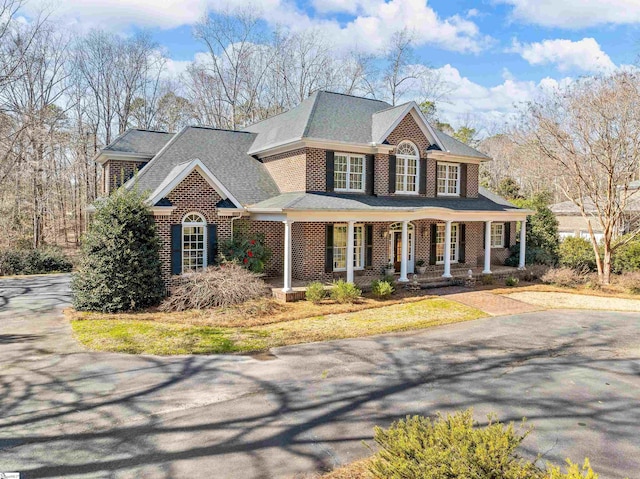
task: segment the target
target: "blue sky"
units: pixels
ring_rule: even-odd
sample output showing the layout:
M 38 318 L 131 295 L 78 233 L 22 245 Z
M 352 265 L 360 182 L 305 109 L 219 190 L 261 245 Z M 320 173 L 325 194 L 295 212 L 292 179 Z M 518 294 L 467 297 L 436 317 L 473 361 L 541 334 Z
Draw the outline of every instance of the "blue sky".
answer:
M 96 27 L 105 28 L 127 34 L 140 29 L 149 30 L 173 60 L 171 67 L 178 73 L 203 48 L 192 36 L 192 25 L 204 15 L 250 4 L 268 26 L 279 24 L 292 30 L 315 28 L 329 36 L 339 49 L 354 46 L 375 54 L 394 31 L 406 27 L 416 32 L 416 52 L 420 61 L 437 69 L 441 77 L 450 87 L 449 99 L 441 108 L 442 117 L 454 123 L 473 120 L 488 128 L 508 119 L 514 110 L 513 104 L 531 99 L 539 88 L 550 88 L 584 75 L 595 74 L 634 64 L 640 52 L 640 0 L 371 0 L 158 0 L 65 0 L 53 8 L 53 14 L 59 21 L 81 30 Z M 35 11 L 44 0 L 31 0 L 25 8 L 26 16 Z

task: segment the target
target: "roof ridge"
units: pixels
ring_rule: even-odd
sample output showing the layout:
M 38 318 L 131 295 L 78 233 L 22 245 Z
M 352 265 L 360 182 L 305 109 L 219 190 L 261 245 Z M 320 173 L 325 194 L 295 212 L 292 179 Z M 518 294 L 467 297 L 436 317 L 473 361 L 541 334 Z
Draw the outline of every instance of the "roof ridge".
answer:
M 293 107 L 276 114 L 272 115 L 268 117 L 258 121 L 245 126 L 244 128 L 252 127 L 253 126 L 261 123 L 271 119 L 289 112 L 301 106 L 305 101 L 309 100 L 312 96 L 317 95 L 320 91 L 321 90 L 316 90 L 310 95 L 299 103 Z
M 306 124 L 301 136 L 301 138 L 304 138 L 307 134 L 309 130 L 312 120 L 315 114 L 318 103 L 318 99 L 319 99 L 321 93 L 326 93 L 322 91 L 317 91 L 317 93 L 315 96 L 311 110 L 307 118 Z
M 362 96 L 355 95 L 327 90 L 317 90 L 317 92 L 322 93 L 326 93 L 344 96 L 371 101 L 381 102 L 382 103 L 387 103 L 383 100 L 379 100 L 374 98 L 369 98 Z
M 255 134 L 255 133 L 247 131 L 238 130 L 221 128 L 204 125 L 189 125 L 184 128 L 193 128 L 210 130 L 217 131 L 222 131 L 235 133 L 250 134 Z
M 387 111 L 397 108 L 403 107 L 412 102 L 410 101 L 398 105 L 392 106 L 389 107 L 381 110 L 379 110 L 373 113 L 373 115 Z
M 129 128 L 126 132 L 133 131 L 138 131 L 154 133 L 169 134 L 175 134 L 175 132 L 170 132 L 162 130 L 149 129 L 141 128 Z

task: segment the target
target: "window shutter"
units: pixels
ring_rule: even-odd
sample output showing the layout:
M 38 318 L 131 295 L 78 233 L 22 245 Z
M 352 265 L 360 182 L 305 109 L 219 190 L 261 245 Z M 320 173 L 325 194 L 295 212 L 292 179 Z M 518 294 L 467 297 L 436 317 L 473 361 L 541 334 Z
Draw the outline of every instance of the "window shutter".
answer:
M 366 182 L 365 193 L 368 195 L 374 195 L 374 155 L 366 155 Z
M 373 264 L 373 225 L 368 223 L 365 227 L 365 243 L 366 247 L 365 254 L 365 267 L 371 267 Z
M 437 224 L 432 224 L 431 226 L 430 245 L 430 253 L 429 264 L 431 265 L 435 265 L 436 263 L 436 251 L 437 229 Z
M 216 264 L 218 250 L 217 245 L 217 224 L 210 224 L 206 227 L 208 228 L 208 233 L 207 237 L 208 241 L 207 260 L 207 265 L 210 266 Z
M 460 196 L 463 197 L 467 197 L 467 164 L 461 164 L 460 167 Z
M 328 273 L 333 272 L 333 224 L 325 224 L 325 243 L 326 247 L 325 258 L 325 272 Z
M 435 176 L 434 189 L 434 197 L 437 197 L 438 195 L 438 164 L 437 162 L 433 162 L 435 163 L 435 171 L 434 178 Z
M 177 275 L 181 274 L 182 270 L 182 224 L 176 224 L 171 226 L 171 272 L 173 275 Z
M 483 249 L 486 249 L 487 245 L 486 244 L 486 236 L 487 222 L 483 223 L 483 233 L 482 238 L 483 236 Z
M 326 192 L 334 192 L 334 151 L 328 151 L 327 149 L 326 154 Z
M 427 162 L 426 158 L 420 158 L 419 161 L 420 178 L 419 179 L 419 194 L 426 195 L 427 183 Z
M 396 189 L 396 155 L 389 155 L 389 194 L 395 193 Z
M 459 263 L 466 263 L 466 225 L 462 222 L 459 226 L 459 239 L 460 237 L 459 246 L 459 253 L 458 257 Z
M 507 222 L 505 223 L 504 224 L 504 242 L 503 247 L 508 248 L 510 247 L 510 240 L 511 226 L 511 222 Z

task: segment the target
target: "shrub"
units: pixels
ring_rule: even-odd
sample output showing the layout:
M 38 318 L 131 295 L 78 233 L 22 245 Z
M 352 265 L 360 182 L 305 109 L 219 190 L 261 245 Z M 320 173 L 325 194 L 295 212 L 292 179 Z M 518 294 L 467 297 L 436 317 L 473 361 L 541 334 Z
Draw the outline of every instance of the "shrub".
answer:
M 480 281 L 482 285 L 491 285 L 495 284 L 495 278 L 490 274 L 484 274 L 480 276 Z
M 619 274 L 626 272 L 640 271 L 640 239 L 636 239 L 618 248 L 614 255 L 612 268 L 614 272 Z
M 389 282 L 384 280 L 374 280 L 371 285 L 372 290 L 372 294 L 377 297 L 382 299 L 390 297 L 395 290 L 393 285 Z
M 595 254 L 591 242 L 581 237 L 567 237 L 559 244 L 559 265 L 578 270 L 592 271 L 597 269 Z
M 70 272 L 74 264 L 60 250 L 53 248 L 47 248 L 45 249 L 7 250 L 0 252 L 0 276 L 4 275 L 23 274 L 38 274 L 58 272 Z
M 222 240 L 220 243 L 220 255 L 225 262 L 236 262 L 253 272 L 258 273 L 262 273 L 271 255 L 270 249 L 264 245 L 264 235 L 247 236 L 242 234 L 236 234 L 233 239 Z
M 333 287 L 330 294 L 332 300 L 336 301 L 338 303 L 354 303 L 358 301 L 361 296 L 362 292 L 354 283 L 348 282 L 341 279 L 333 283 Z
M 567 459 L 567 473 L 561 472 L 560 468 L 549 463 L 544 470 L 518 455 L 518 449 L 530 431 L 522 426 L 516 430 L 513 424 L 504 425 L 490 415 L 487 426 L 481 428 L 473 421 L 471 409 L 444 417 L 441 413 L 433 420 L 418 416 L 410 417 L 393 423 L 389 429 L 375 428 L 373 437 L 380 448 L 368 465 L 369 472 L 375 479 L 448 479 L 452 478 L 515 479 L 598 479 L 586 459 L 582 468 Z
M 551 266 L 553 266 L 557 261 L 551 253 L 544 249 L 527 245 L 525 252 L 525 265 L 537 264 Z M 510 256 L 506 259 L 504 264 L 507 266 L 515 267 L 519 266 L 519 260 L 520 244 L 517 243 L 509 248 L 510 252 Z
M 518 285 L 519 281 L 520 280 L 516 277 L 510 276 L 505 279 L 505 285 L 509 287 L 514 287 Z
M 305 296 L 306 300 L 314 303 L 315 304 L 320 303 L 326 296 L 326 291 L 323 284 L 319 281 L 315 281 L 308 284 L 306 289 Z
M 376 426 L 373 438 L 381 449 L 372 459 L 370 470 L 374 477 L 388 479 L 442 479 L 454 477 L 497 477 L 507 479 L 541 478 L 541 471 L 531 463 L 523 461 L 515 451 L 527 435 L 529 430 L 517 431 L 512 424 L 505 426 L 490 415 L 487 427 L 481 428 L 474 424 L 471 409 L 444 417 L 439 413 L 436 420 L 416 416 L 395 422 L 387 431 Z M 494 471 L 494 475 L 489 475 L 487 471 Z
M 542 282 L 548 284 L 565 287 L 574 287 L 580 284 L 584 284 L 588 280 L 588 275 L 584 272 L 574 270 L 570 268 L 550 268 L 541 278 Z
M 526 269 L 523 274 L 523 281 L 532 281 L 539 280 L 549 269 L 549 267 L 545 265 L 540 265 L 533 264 L 526 267 Z
M 172 291 L 171 295 L 159 306 L 162 311 L 182 311 L 194 309 L 203 309 L 228 306 L 237 304 L 268 295 L 270 290 L 267 284 L 256 274 L 234 263 L 227 263 L 222 265 L 210 267 L 202 271 L 180 277 L 178 284 Z
M 146 195 L 134 190 L 128 190 L 121 188 L 107 199 L 96 203 L 96 211 L 88 232 L 83 239 L 81 262 L 78 272 L 73 276 L 72 287 L 74 307 L 79 310 L 110 312 L 140 309 L 157 304 L 164 296 L 165 289 L 161 276 L 159 253 L 160 243 L 153 218 L 145 201 Z
M 617 278 L 617 283 L 622 287 L 629 292 L 633 294 L 640 294 L 640 272 L 627 272 L 629 273 L 624 273 Z

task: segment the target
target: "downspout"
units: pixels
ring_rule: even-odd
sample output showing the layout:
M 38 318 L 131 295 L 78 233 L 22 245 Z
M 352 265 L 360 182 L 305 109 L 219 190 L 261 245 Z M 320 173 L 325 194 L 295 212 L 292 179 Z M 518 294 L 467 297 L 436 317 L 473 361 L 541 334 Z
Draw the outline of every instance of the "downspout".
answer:
M 233 242 L 234 236 L 234 221 L 241 218 L 244 212 L 241 212 L 240 215 L 236 216 L 233 216 L 230 221 L 231 223 L 231 239 Z

